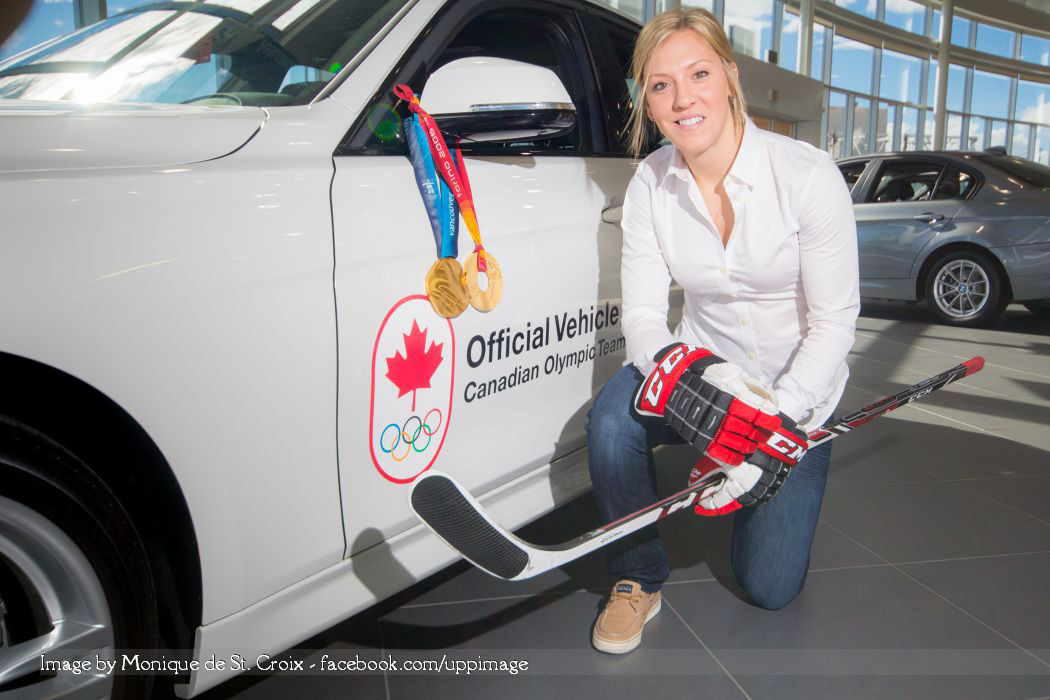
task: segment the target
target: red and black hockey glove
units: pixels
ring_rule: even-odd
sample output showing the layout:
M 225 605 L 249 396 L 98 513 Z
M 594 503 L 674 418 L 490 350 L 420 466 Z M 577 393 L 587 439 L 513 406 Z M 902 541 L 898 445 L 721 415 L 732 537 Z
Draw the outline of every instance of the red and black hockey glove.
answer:
M 697 514 L 707 516 L 722 515 L 733 512 L 743 507 L 770 500 L 780 489 L 791 470 L 802 458 L 808 448 L 807 437 L 791 418 L 780 413 L 781 425 L 765 443 L 743 463 L 736 466 L 726 465 L 708 457 L 702 458 L 690 473 L 689 484 L 715 473 L 722 473 L 726 476 L 721 482 L 702 491 L 694 509 Z
M 703 348 L 685 344 L 673 344 L 660 351 L 655 358 L 657 365 L 641 384 L 632 403 L 633 408 L 639 416 L 660 417 L 697 449 L 724 465 L 739 465 L 769 439 L 780 424 L 772 391 L 749 377 L 736 365 L 725 361 Z

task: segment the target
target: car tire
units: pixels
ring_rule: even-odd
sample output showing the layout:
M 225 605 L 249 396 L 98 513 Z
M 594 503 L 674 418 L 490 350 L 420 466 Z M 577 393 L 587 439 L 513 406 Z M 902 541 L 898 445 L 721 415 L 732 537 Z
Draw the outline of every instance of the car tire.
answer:
M 957 250 L 946 254 L 936 260 L 930 267 L 924 280 L 925 298 L 928 307 L 942 322 L 959 326 L 977 326 L 985 324 L 1000 315 L 1009 301 L 1001 274 L 997 266 L 987 255 L 971 250 Z
M 47 436 L 0 415 L 0 579 L 0 659 L 0 694 L 7 700 L 46 697 L 78 697 L 148 698 L 154 678 L 150 675 L 110 674 L 97 672 L 41 671 L 42 659 L 94 661 L 96 656 L 119 660 L 121 650 L 149 650 L 158 648 L 158 623 L 156 599 L 145 548 L 121 503 L 86 464 Z
M 1042 315 L 1050 314 L 1050 299 L 1046 299 L 1044 300 L 1039 300 L 1024 302 L 1024 306 L 1030 311 L 1037 314 Z

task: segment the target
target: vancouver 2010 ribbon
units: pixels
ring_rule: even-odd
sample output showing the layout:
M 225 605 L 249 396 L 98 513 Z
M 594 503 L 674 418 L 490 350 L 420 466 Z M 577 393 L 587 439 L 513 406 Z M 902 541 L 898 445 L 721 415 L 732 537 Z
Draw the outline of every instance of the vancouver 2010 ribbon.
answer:
M 446 183 L 439 177 L 418 115 L 413 114 L 402 121 L 415 177 L 434 235 L 437 259 L 428 272 L 425 281 L 427 295 L 436 313 L 443 317 L 450 318 L 460 315 L 469 303 L 469 296 L 463 283 L 463 272 L 458 259 L 459 210 L 454 195 Z
M 406 119 L 406 132 L 417 180 L 425 202 L 429 199 L 425 184 L 428 178 L 420 176 L 421 168 L 416 166 L 417 154 L 422 163 L 422 173 L 426 173 L 427 165 L 438 174 L 457 203 L 476 246 L 467 261 L 466 269 L 459 273 L 458 286 L 453 283 L 458 263 L 454 258 L 445 257 L 446 228 L 435 229 L 435 238 L 439 240 L 439 259 L 427 274 L 427 292 L 435 309 L 441 316 L 452 317 L 458 315 L 463 309 L 456 310 L 459 288 L 463 289 L 471 306 L 480 311 L 489 311 L 497 305 L 502 293 L 502 272 L 495 258 L 483 248 L 472 195 L 462 155 L 457 145 L 455 163 L 434 119 L 420 107 L 418 98 L 407 85 L 396 85 L 393 91 L 395 95 L 405 101 L 412 114 L 411 120 Z M 445 226 L 441 219 L 443 200 L 436 197 L 437 218 L 430 214 L 430 204 L 426 204 L 432 225 Z M 487 280 L 486 289 L 482 290 L 478 281 L 478 273 L 485 273 Z M 420 136 L 425 141 L 427 148 L 421 147 Z M 412 128 L 407 128 L 410 120 Z

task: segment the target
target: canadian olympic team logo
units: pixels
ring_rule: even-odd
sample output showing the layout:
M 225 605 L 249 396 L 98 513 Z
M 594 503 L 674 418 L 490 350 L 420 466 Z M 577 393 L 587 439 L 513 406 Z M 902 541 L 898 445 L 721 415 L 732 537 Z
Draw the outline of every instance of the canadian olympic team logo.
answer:
M 393 483 L 409 483 L 433 465 L 443 445 L 451 418 L 455 352 L 455 339 L 450 319 L 436 317 L 426 295 L 411 295 L 397 302 L 384 318 L 376 337 L 372 359 L 369 443 L 372 460 L 381 475 Z

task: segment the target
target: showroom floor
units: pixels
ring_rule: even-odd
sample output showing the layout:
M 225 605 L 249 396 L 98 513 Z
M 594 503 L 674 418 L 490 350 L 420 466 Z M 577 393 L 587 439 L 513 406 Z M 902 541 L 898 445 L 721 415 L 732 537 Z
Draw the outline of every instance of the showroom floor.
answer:
M 790 606 L 774 613 L 744 603 L 728 569 L 729 520 L 679 516 L 660 523 L 673 568 L 661 612 L 646 628 L 642 647 L 627 656 L 607 656 L 590 649 L 590 626 L 611 584 L 600 553 L 525 583 L 496 580 L 460 562 L 396 597 L 300 645 L 315 662 L 324 652 L 360 650 L 361 658 L 448 658 L 529 661 L 530 670 L 517 673 L 415 675 L 395 673 L 239 677 L 203 697 L 251 700 L 286 698 L 535 698 L 543 696 L 580 698 L 942 698 L 1021 699 L 1050 698 L 1050 319 L 1013 305 L 993 329 L 964 330 L 933 324 L 921 309 L 903 305 L 868 306 L 859 321 L 849 383 L 840 415 L 981 353 L 988 361 L 983 371 L 837 441 L 806 589 Z M 523 530 L 532 541 L 557 542 L 599 523 L 590 493 Z M 661 453 L 661 488 L 668 494 L 684 482 L 690 456 L 684 447 Z

